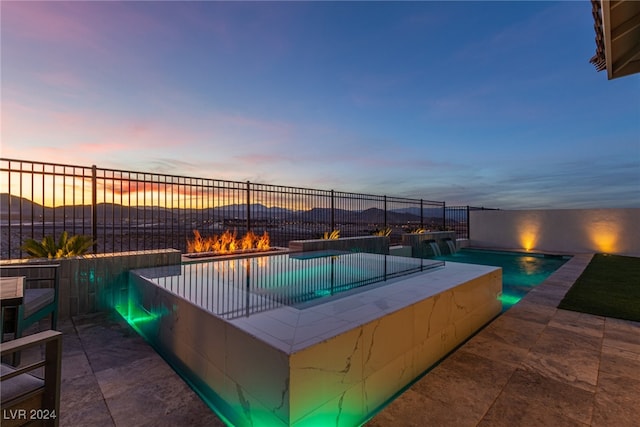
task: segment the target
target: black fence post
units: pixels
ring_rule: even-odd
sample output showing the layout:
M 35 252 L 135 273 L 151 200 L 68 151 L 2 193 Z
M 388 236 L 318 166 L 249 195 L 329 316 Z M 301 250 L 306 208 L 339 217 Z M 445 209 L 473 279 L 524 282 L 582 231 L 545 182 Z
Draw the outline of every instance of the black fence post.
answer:
M 247 206 L 246 224 L 247 230 L 247 234 L 251 229 L 251 215 L 250 213 L 251 209 L 250 188 L 250 181 L 246 181 L 247 187 L 246 193 L 247 199 L 246 200 Z
M 93 245 L 93 252 L 98 254 L 97 233 L 97 166 L 92 164 L 92 203 L 91 207 L 92 217 L 92 238 L 94 242 Z
M 9 216 L 8 214 L 9 219 L 8 224 L 7 245 L 7 248 L 9 248 L 9 259 L 11 259 L 11 234 L 12 236 L 11 230 L 12 220 L 11 215 L 12 211 L 11 182 L 11 164 L 9 161 L 8 165 L 7 182 L 8 194 L 7 201 Z M 22 210 L 20 206 L 20 224 L 22 224 Z M 20 173 L 19 178 L 20 182 L 22 182 L 22 177 Z M 22 192 L 20 192 L 20 196 L 22 196 Z M 4 313 L 2 311 L 2 316 Z
M 443 206 L 442 221 L 442 231 L 446 231 L 446 202 L 443 202 L 442 208 Z
M 466 208 L 466 238 L 469 239 L 470 237 L 470 214 L 469 216 L 470 210 L 469 205 L 467 205 Z
M 424 214 L 423 199 L 420 199 L 420 229 L 424 229 Z
M 331 231 L 335 230 L 335 218 L 334 199 L 334 191 L 332 188 L 331 193 Z
M 387 222 L 388 224 L 387 217 L 387 197 L 388 196 L 384 195 L 384 227 L 382 228 L 386 229 L 387 227 Z

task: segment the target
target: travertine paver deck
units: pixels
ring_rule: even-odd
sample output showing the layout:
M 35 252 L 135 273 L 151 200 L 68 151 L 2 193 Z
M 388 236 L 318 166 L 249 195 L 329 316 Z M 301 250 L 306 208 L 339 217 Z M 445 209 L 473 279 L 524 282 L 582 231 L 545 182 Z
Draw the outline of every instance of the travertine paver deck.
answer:
M 60 325 L 63 333 L 63 348 L 60 426 L 221 426 L 225 425 L 153 349 L 117 315 L 104 313 L 75 318 Z
M 408 389 L 367 423 L 366 427 L 429 426 L 636 426 L 640 416 L 640 323 L 624 321 L 556 309 L 558 303 L 592 257 L 579 254 L 568 262 L 515 306 L 494 321 Z M 59 323 L 64 336 L 60 426 L 220 426 L 224 425 L 166 363 L 117 314 L 102 314 L 79 317 Z
M 558 304 L 592 257 L 579 255 L 574 257 L 516 305 L 489 325 L 411 387 L 367 423 L 367 427 L 400 426 L 638 426 L 640 412 L 640 323 L 632 322 L 556 309 Z

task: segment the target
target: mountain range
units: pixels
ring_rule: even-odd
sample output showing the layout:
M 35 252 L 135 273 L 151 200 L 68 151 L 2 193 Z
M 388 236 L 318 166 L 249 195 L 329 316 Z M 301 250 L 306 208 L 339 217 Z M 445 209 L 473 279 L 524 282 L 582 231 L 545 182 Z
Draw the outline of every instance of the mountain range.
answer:
M 98 203 L 96 214 L 98 218 L 114 219 L 119 222 L 123 218 L 134 218 L 153 217 L 161 219 L 179 220 L 193 217 L 202 218 L 237 219 L 247 219 L 247 204 L 228 205 L 211 208 L 166 208 L 154 206 L 138 207 L 132 207 L 108 203 Z M 0 219 L 28 221 L 34 218 L 51 220 L 67 218 L 72 218 L 90 220 L 92 215 L 91 205 L 77 205 L 53 207 L 47 207 L 24 198 L 2 193 L 0 197 Z M 280 207 L 268 207 L 261 204 L 250 204 L 250 218 L 257 220 L 279 220 L 316 221 L 328 222 L 331 217 L 331 208 L 314 208 L 307 210 L 293 210 Z M 351 222 L 384 223 L 385 211 L 376 207 L 363 210 L 334 209 L 333 214 L 336 221 L 343 222 Z M 420 207 L 408 207 L 399 209 L 387 210 L 386 215 L 388 223 L 420 223 Z M 423 222 L 441 221 L 443 217 L 442 208 L 423 208 Z

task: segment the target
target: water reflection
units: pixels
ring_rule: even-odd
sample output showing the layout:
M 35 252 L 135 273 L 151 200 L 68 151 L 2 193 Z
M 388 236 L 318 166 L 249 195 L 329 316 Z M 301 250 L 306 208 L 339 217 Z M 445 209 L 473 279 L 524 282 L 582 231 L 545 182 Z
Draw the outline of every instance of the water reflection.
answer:
M 334 297 L 341 297 L 367 286 L 384 283 L 396 278 L 432 269 L 444 265 L 443 261 L 410 258 L 376 254 L 333 252 L 321 252 L 259 256 L 248 258 L 220 260 L 182 265 L 180 274 L 162 277 L 158 275 L 144 275 L 159 285 L 179 295 L 217 315 L 227 318 L 245 316 L 284 305 L 291 305 L 300 308 Z

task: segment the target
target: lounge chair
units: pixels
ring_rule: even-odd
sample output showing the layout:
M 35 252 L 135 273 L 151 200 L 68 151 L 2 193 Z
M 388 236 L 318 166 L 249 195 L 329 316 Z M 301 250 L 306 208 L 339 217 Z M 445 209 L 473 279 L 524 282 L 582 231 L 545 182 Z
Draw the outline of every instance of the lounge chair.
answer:
M 36 425 L 53 426 L 58 426 L 59 422 L 61 369 L 62 332 L 48 330 L 3 343 L 0 352 L 3 360 L 9 356 L 35 346 L 44 345 L 45 349 L 43 359 L 22 367 L 16 367 L 5 364 L 0 364 L 0 398 L 2 414 L 2 427 L 20 426 L 32 423 Z M 44 374 L 42 378 L 33 371 L 43 367 Z

